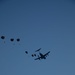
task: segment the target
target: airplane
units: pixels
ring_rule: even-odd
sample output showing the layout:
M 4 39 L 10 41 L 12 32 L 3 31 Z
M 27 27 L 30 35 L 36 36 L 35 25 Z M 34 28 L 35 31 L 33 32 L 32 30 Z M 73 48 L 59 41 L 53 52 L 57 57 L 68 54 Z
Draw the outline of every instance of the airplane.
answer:
M 41 49 L 40 47 L 39 49 L 34 52 L 37 52 L 41 50 Z
M 44 54 L 40 53 L 39 52 L 38 58 L 34 59 L 37 60 L 40 59 L 38 60 L 42 59 L 46 59 L 47 55 L 51 52 L 50 51 Z

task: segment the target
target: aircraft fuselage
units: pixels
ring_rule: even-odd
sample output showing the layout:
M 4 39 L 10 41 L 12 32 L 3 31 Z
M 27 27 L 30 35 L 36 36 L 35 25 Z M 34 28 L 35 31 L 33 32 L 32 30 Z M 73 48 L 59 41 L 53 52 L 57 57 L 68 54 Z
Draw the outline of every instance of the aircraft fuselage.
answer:
M 41 57 L 41 59 L 46 59 L 45 55 L 44 55 L 41 53 L 39 53 Z

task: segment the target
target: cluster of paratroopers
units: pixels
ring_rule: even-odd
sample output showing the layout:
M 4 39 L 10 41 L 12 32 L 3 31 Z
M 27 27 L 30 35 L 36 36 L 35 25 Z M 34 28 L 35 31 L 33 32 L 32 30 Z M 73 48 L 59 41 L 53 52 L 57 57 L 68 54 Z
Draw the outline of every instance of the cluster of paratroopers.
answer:
M 1 38 L 4 42 L 5 44 L 5 38 L 7 38 L 3 35 L 2 34 Z M 10 38 L 10 41 L 13 42 L 14 40 L 14 38 Z M 20 40 L 20 38 L 17 38 L 16 41 L 19 42 Z
M 5 44 L 5 40 L 7 38 L 3 35 L 0 37 L 4 42 Z M 8 39 L 12 42 L 14 42 L 15 39 L 13 38 Z M 20 42 L 20 38 L 17 38 L 16 41 L 19 42 Z M 36 56 L 36 54 L 35 53 L 31 55 L 32 57 Z M 40 51 L 41 49 L 40 47 L 39 49 L 34 52 L 36 52 Z M 26 54 L 28 54 L 28 51 L 25 51 Z
M 45 58 L 49 55 L 50 51 L 46 52 L 48 53 L 43 54 L 39 51 L 42 49 L 40 48 L 36 50 L 35 51 L 35 52 L 39 52 L 39 53 L 40 54 L 36 55 L 37 53 L 31 54 L 32 57 L 36 57 L 37 56 L 38 57 L 34 59 L 36 60 L 40 59 L 38 60 L 43 59 L 47 59 Z M 1 36 L 1 39 L 4 40 L 4 44 L 5 43 L 5 39 L 6 37 L 5 36 Z M 10 38 L 10 41 L 13 42 L 14 40 L 14 38 Z M 20 40 L 20 38 L 17 38 L 16 41 L 19 42 Z M 26 54 L 29 54 L 28 51 L 25 51 Z
M 41 49 L 40 47 L 39 49 L 34 52 L 39 52 L 39 53 L 35 59 L 33 60 L 38 60 L 39 58 L 39 60 L 43 59 L 47 59 L 45 58 L 49 55 L 50 51 L 48 51 L 48 52 L 44 54 L 38 51 L 42 50 Z M 37 55 L 35 54 L 30 55 L 33 57 Z M 25 51 L 26 54 L 28 54 L 28 51 Z
M 36 57 L 37 56 L 36 53 L 31 54 L 32 57 Z M 41 48 L 40 48 L 36 50 L 34 51 L 36 52 L 40 52 Z M 28 54 L 28 51 L 25 51 L 26 54 Z

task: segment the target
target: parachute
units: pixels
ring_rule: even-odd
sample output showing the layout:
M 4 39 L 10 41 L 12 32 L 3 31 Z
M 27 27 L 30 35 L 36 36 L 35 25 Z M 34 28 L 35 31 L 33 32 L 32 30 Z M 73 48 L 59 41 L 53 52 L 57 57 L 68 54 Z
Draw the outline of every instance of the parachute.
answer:
M 5 36 L 1 36 L 1 39 L 5 39 Z
M 4 38 L 5 40 L 5 36 L 1 36 L 1 39 L 4 40 L 4 44 L 5 42 Z
M 12 38 L 9 40 L 13 42 L 14 40 L 14 38 Z
M 20 40 L 19 38 L 16 39 L 18 43 Z

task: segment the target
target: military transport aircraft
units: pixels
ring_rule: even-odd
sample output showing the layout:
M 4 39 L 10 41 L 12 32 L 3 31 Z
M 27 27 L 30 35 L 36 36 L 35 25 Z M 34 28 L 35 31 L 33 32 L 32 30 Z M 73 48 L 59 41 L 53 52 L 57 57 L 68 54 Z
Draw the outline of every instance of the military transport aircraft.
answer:
M 39 52 L 38 58 L 34 59 L 37 60 L 40 59 L 38 60 L 42 59 L 46 59 L 47 55 L 51 52 L 50 51 L 44 54 L 40 53 Z

